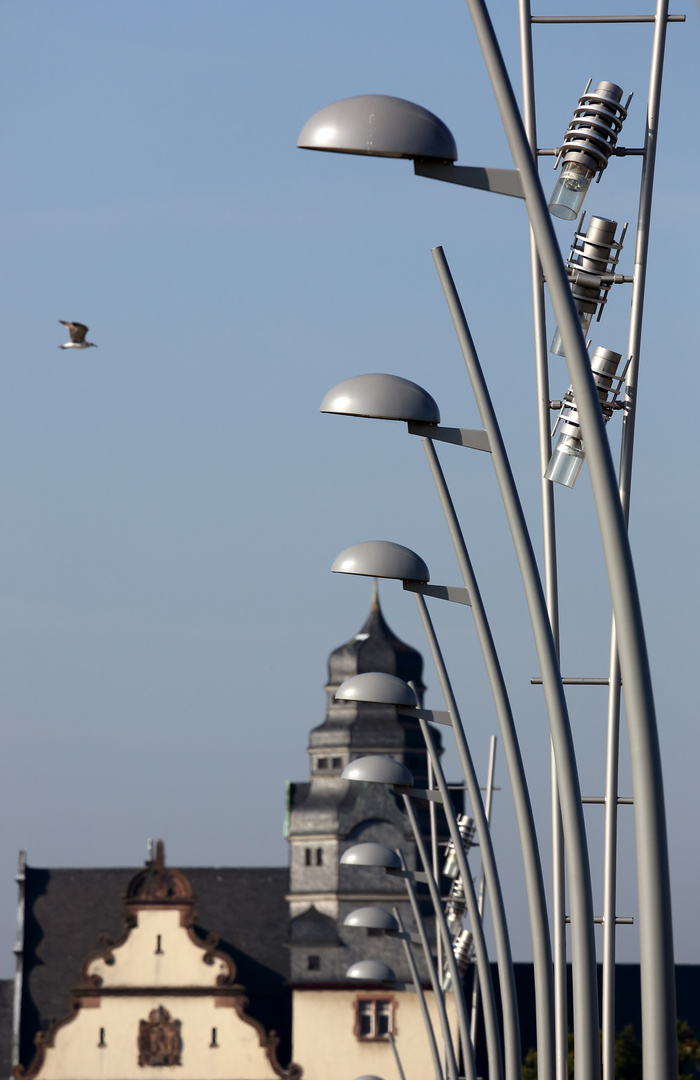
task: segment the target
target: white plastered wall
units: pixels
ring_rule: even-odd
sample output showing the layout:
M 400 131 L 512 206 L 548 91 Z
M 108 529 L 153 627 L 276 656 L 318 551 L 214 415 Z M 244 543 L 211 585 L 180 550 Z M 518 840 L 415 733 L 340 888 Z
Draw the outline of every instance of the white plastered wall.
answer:
M 100 976 L 105 995 L 83 998 L 83 1006 L 74 1018 L 56 1031 L 55 1045 L 49 1048 L 36 1080 L 165 1080 L 169 1077 L 188 1080 L 278 1080 L 255 1027 L 240 1019 L 224 989 L 217 987 L 217 977 L 228 972 L 227 963 L 215 957 L 212 965 L 204 962 L 205 950 L 191 939 L 178 910 L 154 909 L 138 911 L 138 921 L 123 945 L 113 950 L 114 964 L 98 958 L 90 963 L 87 974 Z M 180 1066 L 138 1066 L 138 1039 L 140 1022 L 161 1005 L 181 1024 L 182 1050 Z M 216 1046 L 212 1046 L 212 1029 L 216 1029 Z M 128 994 L 110 994 L 114 990 L 129 990 Z M 179 993 L 157 993 L 158 988 Z M 156 952 L 159 935 L 161 953 Z
M 397 1075 L 392 1049 L 388 1041 L 364 1041 L 357 1038 L 354 1032 L 357 991 L 305 990 L 294 990 L 293 1003 L 293 1038 L 294 1060 L 303 1064 L 305 1080 L 352 1080 L 364 1074 L 390 1078 Z M 417 996 L 409 992 L 396 992 L 395 1031 L 396 1044 L 407 1080 L 422 1080 L 435 1075 L 427 1037 Z M 425 992 L 438 1046 L 441 1042 L 440 1029 L 432 992 Z M 448 995 L 448 1014 L 452 1031 L 457 1027 L 452 995 Z

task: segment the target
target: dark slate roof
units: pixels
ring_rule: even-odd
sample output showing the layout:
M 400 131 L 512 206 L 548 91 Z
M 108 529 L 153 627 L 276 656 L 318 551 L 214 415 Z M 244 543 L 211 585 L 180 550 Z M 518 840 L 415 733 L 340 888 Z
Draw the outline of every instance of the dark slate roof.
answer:
M 0 980 L 0 1076 L 6 1077 L 10 1075 L 11 1067 L 13 999 L 14 993 L 14 979 Z
M 27 867 L 23 1004 L 20 1059 L 28 1065 L 33 1056 L 34 1033 L 67 1014 L 70 989 L 78 983 L 82 961 L 96 947 L 102 933 L 116 940 L 122 929 L 123 895 L 137 869 L 43 869 Z M 196 928 L 203 938 L 210 932 L 220 935 L 219 947 L 232 957 L 237 967 L 237 981 L 246 986 L 250 1004 L 248 1012 L 269 1030 L 276 1030 L 281 1038 L 279 1057 L 286 1064 L 289 1060 L 291 1036 L 291 997 L 286 985 L 288 974 L 288 908 L 285 898 L 288 887 L 288 868 L 195 868 L 183 869 L 195 893 Z
M 422 680 L 423 663 L 421 655 L 418 651 L 400 640 L 389 627 L 384 618 L 375 592 L 369 615 L 361 630 L 349 641 L 332 652 L 329 658 L 328 673 L 328 684 L 335 687 L 350 676 L 360 673 L 375 671 L 387 672 L 408 681 L 414 680 L 420 693 L 425 689 Z
M 290 928 L 290 946 L 315 947 L 342 947 L 343 942 L 338 933 L 335 920 L 321 913 L 316 907 L 312 907 L 291 921 Z

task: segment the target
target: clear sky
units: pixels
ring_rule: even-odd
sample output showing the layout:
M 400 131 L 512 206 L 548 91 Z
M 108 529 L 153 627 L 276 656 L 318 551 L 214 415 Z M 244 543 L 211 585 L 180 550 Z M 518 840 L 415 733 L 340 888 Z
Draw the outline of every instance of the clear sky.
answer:
M 3 266 L 0 419 L 0 676 L 0 973 L 12 970 L 17 849 L 38 866 L 139 865 L 149 836 L 164 837 L 173 864 L 283 865 L 284 781 L 308 778 L 307 731 L 323 720 L 327 654 L 359 629 L 370 605 L 371 582 L 329 574 L 336 553 L 360 539 L 393 539 L 419 551 L 437 583 L 460 580 L 421 446 L 399 425 L 319 415 L 320 400 L 340 379 L 372 370 L 398 373 L 427 387 L 449 425 L 476 426 L 478 419 L 429 250 L 442 243 L 452 267 L 499 412 L 538 551 L 541 546 L 527 219 L 521 202 L 415 178 L 409 163 L 311 153 L 294 148 L 302 124 L 320 106 L 355 93 L 391 93 L 437 112 L 455 134 L 462 164 L 510 166 L 510 158 L 463 0 L 359 0 L 341 5 L 319 0 L 6 1 L 0 12 L 3 171 L 0 222 Z M 641 374 L 631 531 L 652 661 L 668 801 L 678 961 L 699 962 L 697 850 L 699 733 L 695 675 L 698 635 L 697 486 L 698 141 L 694 133 L 700 47 L 697 4 L 678 0 L 688 22 L 669 28 Z M 519 577 L 489 458 L 446 446 L 442 455 L 492 622 L 515 708 L 546 860 L 548 842 L 549 758 L 547 723 Z M 639 147 L 643 138 L 651 27 L 535 30 L 540 142 L 557 146 L 589 77 L 636 91 L 621 143 Z M 573 491 L 558 491 L 564 674 L 606 676 L 610 608 L 586 467 Z M 436 604 L 432 606 L 479 766 L 484 773 L 495 717 L 469 613 Z M 494 824 L 517 960 L 529 956 L 527 917 L 511 801 L 501 758 Z M 585 795 L 604 790 L 605 691 L 573 688 L 569 697 Z M 620 268 L 631 273 L 640 160 L 616 158 L 585 203 L 589 212 L 633 223 Z M 424 648 L 413 599 L 386 582 L 380 596 L 391 627 L 412 645 Z M 629 290 L 615 287 L 593 342 L 625 353 Z M 620 915 L 635 914 L 632 811 L 622 807 Z M 517 4 L 493 4 L 508 63 L 518 80 Z M 63 353 L 60 319 L 86 321 L 98 349 Z M 586 809 L 600 909 L 602 809 Z M 569 386 L 564 361 L 552 357 L 551 393 L 558 398 Z M 620 928 L 620 958 L 637 958 L 636 930 Z M 427 665 L 428 705 L 442 708 L 433 669 Z M 621 426 L 617 414 L 608 427 L 616 456 Z M 574 228 L 561 222 L 556 229 L 567 251 Z M 631 793 L 625 745 L 620 793 Z M 639 3 L 617 0 L 616 11 L 639 13 Z M 554 184 L 550 159 L 540 164 L 545 185 Z

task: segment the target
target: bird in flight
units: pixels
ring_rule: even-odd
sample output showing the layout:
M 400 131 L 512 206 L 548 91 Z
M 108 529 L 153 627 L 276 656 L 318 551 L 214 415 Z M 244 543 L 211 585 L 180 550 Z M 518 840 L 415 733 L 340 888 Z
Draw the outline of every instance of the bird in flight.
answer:
M 59 319 L 59 322 L 67 328 L 69 332 L 70 338 L 69 342 L 58 347 L 65 349 L 73 348 L 77 349 L 84 349 L 90 347 L 98 347 L 93 343 L 85 340 L 88 329 L 86 325 L 75 322 L 67 322 Z

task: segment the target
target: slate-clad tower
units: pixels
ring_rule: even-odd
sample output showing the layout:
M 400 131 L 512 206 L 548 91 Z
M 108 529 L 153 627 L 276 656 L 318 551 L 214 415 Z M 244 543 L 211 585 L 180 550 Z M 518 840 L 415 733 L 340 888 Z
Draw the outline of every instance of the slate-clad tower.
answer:
M 290 844 L 290 937 L 292 985 L 349 986 L 344 974 L 351 963 L 368 955 L 386 960 L 402 978 L 407 978 L 400 942 L 375 936 L 367 943 L 367 932 L 343 927 L 344 917 L 355 908 L 376 902 L 389 908 L 398 903 L 406 920 L 411 921 L 402 881 L 379 870 L 343 866 L 338 862 L 344 850 L 356 843 L 371 840 L 403 849 L 410 866 L 415 866 L 415 844 L 400 800 L 383 785 L 352 783 L 341 778 L 342 769 L 351 760 L 374 752 L 389 755 L 408 766 L 418 787 L 427 787 L 427 757 L 418 722 L 398 716 L 393 706 L 339 702 L 333 697 L 341 682 L 352 675 L 372 671 L 385 672 L 413 682 L 421 698 L 425 688 L 422 679 L 422 655 L 395 636 L 384 619 L 375 587 L 370 613 L 360 632 L 330 655 L 327 686 L 328 704 L 325 722 L 312 730 L 310 738 L 311 782 L 289 785 L 287 836 Z M 421 815 L 428 833 L 427 811 Z

